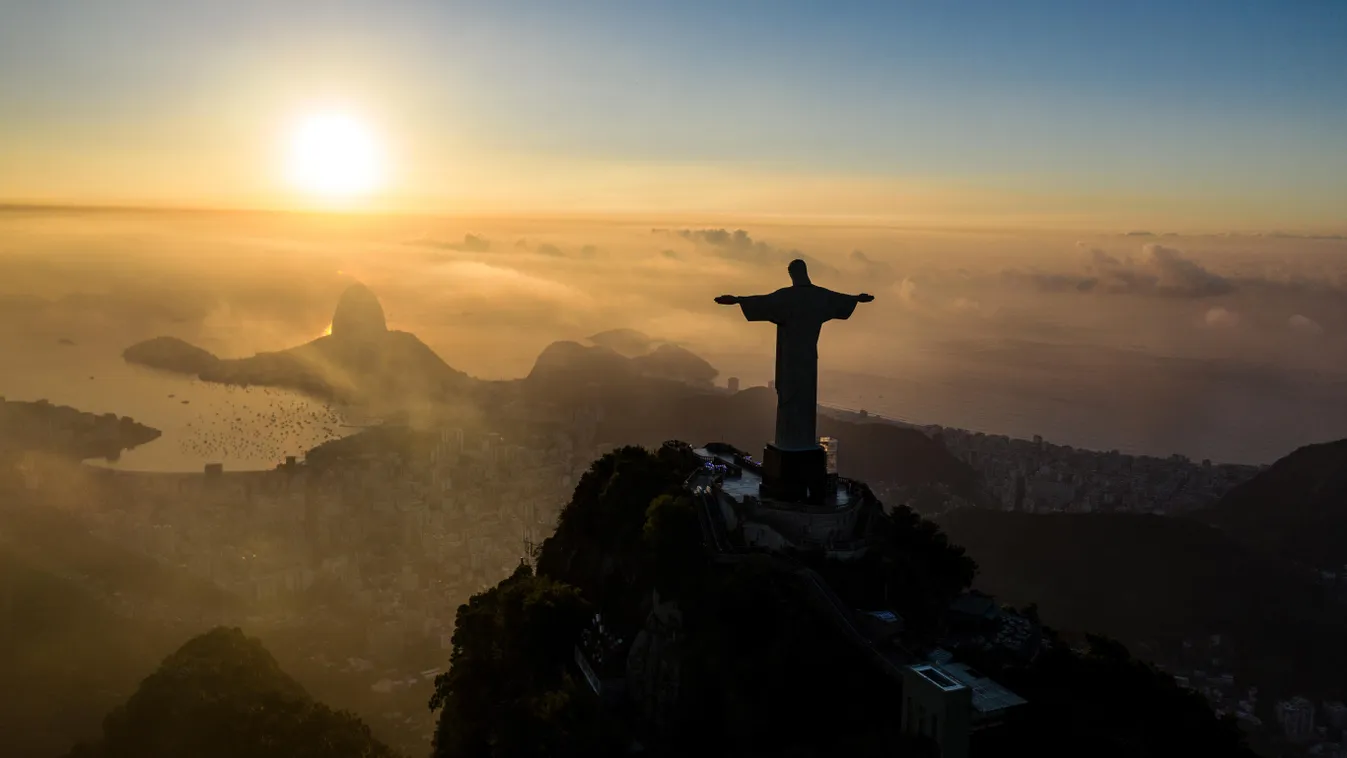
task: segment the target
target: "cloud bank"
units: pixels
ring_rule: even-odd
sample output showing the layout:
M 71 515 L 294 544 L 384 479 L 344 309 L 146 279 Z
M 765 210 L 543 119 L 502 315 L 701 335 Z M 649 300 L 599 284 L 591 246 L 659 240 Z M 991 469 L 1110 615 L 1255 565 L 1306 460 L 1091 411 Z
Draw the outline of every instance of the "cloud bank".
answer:
M 1232 293 L 1237 285 L 1185 256 L 1180 250 L 1157 244 L 1146 244 L 1138 257 L 1120 259 L 1097 248 L 1091 249 L 1088 273 L 1067 273 L 1009 270 L 1003 276 L 1012 283 L 1029 285 L 1041 291 L 1053 293 L 1069 292 L 1190 298 L 1210 298 Z

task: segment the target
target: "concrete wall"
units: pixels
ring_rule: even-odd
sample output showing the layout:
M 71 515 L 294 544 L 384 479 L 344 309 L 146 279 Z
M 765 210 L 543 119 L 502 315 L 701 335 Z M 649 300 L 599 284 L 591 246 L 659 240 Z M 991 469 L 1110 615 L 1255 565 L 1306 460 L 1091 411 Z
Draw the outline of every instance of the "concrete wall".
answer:
M 746 544 L 750 546 L 771 551 L 780 551 L 792 546 L 791 542 L 770 526 L 762 523 L 752 522 L 744 522 L 743 527 L 743 537 Z
M 853 537 L 859 511 L 859 507 L 854 505 L 846 508 L 833 510 L 815 510 L 774 508 L 766 504 L 759 504 L 751 514 L 751 519 L 771 527 L 791 542 L 799 546 L 812 545 L 825 545 L 831 542 L 850 541 Z

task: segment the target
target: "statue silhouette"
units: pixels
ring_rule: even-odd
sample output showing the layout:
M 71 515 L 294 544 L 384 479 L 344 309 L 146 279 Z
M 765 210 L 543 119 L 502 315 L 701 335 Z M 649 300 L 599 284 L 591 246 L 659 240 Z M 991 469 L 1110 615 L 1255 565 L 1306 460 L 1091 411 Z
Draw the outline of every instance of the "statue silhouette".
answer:
M 777 451 L 789 453 L 819 450 L 817 434 L 817 393 L 818 361 L 817 344 L 823 323 L 835 319 L 849 319 L 858 303 L 870 303 L 874 298 L 870 294 L 847 295 L 814 285 L 809 279 L 806 262 L 796 259 L 787 266 L 793 284 L 766 295 L 748 296 L 721 295 L 715 301 L 723 305 L 739 305 L 747 321 L 770 321 L 777 326 L 775 377 L 777 409 L 774 445 Z

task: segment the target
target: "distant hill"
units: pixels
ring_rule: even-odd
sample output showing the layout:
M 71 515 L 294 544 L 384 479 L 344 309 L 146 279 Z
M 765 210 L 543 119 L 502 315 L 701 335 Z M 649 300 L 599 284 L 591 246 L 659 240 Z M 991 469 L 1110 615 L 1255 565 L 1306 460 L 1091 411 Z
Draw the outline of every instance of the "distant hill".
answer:
M 630 379 L 636 373 L 629 358 L 607 346 L 588 346 L 572 341 L 559 341 L 552 343 L 541 351 L 525 381 L 533 383 L 580 384 L 609 384 L 621 379 Z
M 710 363 L 685 348 L 670 344 L 664 344 L 647 354 L 637 356 L 631 359 L 637 371 L 643 375 L 677 380 L 696 385 L 710 385 L 719 373 Z
M 1334 442 L 1305 446 L 1282 458 L 1247 482 L 1231 490 L 1215 506 L 1193 515 L 1221 528 L 1244 543 L 1274 552 L 1287 559 L 1321 569 L 1340 571 L 1347 565 L 1347 439 Z
M 626 357 L 633 357 L 648 353 L 656 342 L 652 337 L 636 330 L 624 328 L 602 331 L 588 337 L 588 341 L 594 345 L 608 348 Z
M 210 352 L 174 337 L 162 336 L 135 344 L 125 350 L 122 355 L 127 362 L 161 370 L 198 375 L 212 370 L 221 360 Z
M 254 385 L 287 388 L 330 399 L 377 404 L 424 400 L 449 402 L 459 397 L 474 381 L 464 373 L 453 369 L 412 333 L 387 330 L 382 309 L 372 291 L 357 283 L 344 292 L 334 313 L 331 333 L 302 345 L 277 352 L 260 353 L 249 358 L 223 359 L 173 337 L 160 337 L 132 345 L 123 352 L 125 361 L 153 368 L 196 376 L 206 381 L 235 385 Z
M 185 637 L 206 625 L 200 619 L 225 617 L 239 611 L 240 600 L 218 588 L 85 532 L 80 521 L 24 489 L 0 489 L 0 666 L 6 686 L 0 687 L 0 733 L 5 755 L 57 755 L 78 740 L 96 736 L 104 713 L 124 699 L 152 666 Z
M 111 758 L 116 755 L 143 758 L 310 758 L 392 758 L 396 753 L 373 737 L 366 725 L 349 712 L 335 711 L 316 701 L 282 669 L 258 640 L 246 637 L 240 629 L 220 627 L 192 639 L 166 658 L 126 701 L 107 715 L 100 741 L 78 745 L 68 754 L 69 758 Z
M 0 666 L 4 671 L 5 686 L 0 688 L 0 732 L 7 756 L 56 756 L 77 741 L 97 735 L 103 715 L 126 696 L 148 668 L 172 646 L 158 625 L 120 616 L 74 581 L 37 566 L 0 543 Z
M 1063 630 L 1099 632 L 1130 643 L 1151 642 L 1170 645 L 1219 633 L 1230 637 L 1261 682 L 1310 687 L 1327 685 L 1347 663 L 1340 641 L 1347 630 L 1341 610 L 1326 604 L 1314 575 L 1290 563 L 1246 547 L 1215 528 L 1190 519 L 1134 514 L 1033 514 L 969 508 L 948 512 L 936 520 L 954 542 L 965 547 L 980 565 L 976 586 L 1016 606 L 1037 603 L 1045 623 Z
M 133 418 L 106 414 L 85 413 L 67 406 L 56 406 L 45 400 L 33 402 L 7 401 L 0 397 L 0 457 L 28 451 L 41 452 L 76 460 L 95 458 L 116 460 L 122 452 L 152 441 L 161 436 L 161 431 L 136 422 Z
M 526 409 L 596 407 L 604 412 L 598 431 L 602 443 L 656 445 L 669 438 L 728 442 L 746 450 L 760 450 L 771 437 L 775 421 L 775 394 L 766 388 L 754 388 L 732 395 L 711 385 L 718 372 L 710 363 L 685 348 L 666 343 L 658 344 L 638 331 L 618 329 L 593 335 L 590 344 L 558 340 L 542 350 L 525 379 L 505 382 L 480 382 L 450 367 L 412 334 L 387 330 L 377 298 L 363 285 L 353 285 L 342 297 L 333 320 L 332 333 L 295 348 L 238 359 L 220 359 L 174 338 L 158 338 L 127 348 L 126 360 L 226 384 L 286 387 L 327 398 L 397 405 L 419 399 L 450 404 L 461 401 L 486 415 L 518 399 Z M 956 493 L 978 500 L 982 496 L 974 471 L 920 431 L 882 423 L 857 423 L 821 415 L 819 433 L 840 438 L 845 447 L 838 464 L 843 475 L 875 482 L 946 486 Z
M 632 355 L 604 344 L 586 345 L 571 341 L 560 341 L 551 344 L 541 352 L 526 380 L 534 382 L 552 382 L 564 385 L 610 384 L 630 380 L 637 377 L 674 381 L 708 388 L 719 372 L 711 364 L 687 349 L 670 344 L 661 344 L 651 352 Z

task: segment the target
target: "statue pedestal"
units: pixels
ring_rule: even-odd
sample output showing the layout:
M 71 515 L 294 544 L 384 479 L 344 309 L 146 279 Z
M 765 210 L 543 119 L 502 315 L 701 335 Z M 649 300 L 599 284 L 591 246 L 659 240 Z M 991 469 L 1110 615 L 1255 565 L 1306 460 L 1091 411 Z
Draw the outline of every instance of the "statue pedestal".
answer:
M 827 494 L 829 481 L 827 470 L 826 452 L 820 447 L 804 450 L 783 450 L 769 443 L 763 453 L 761 497 L 787 502 L 822 504 Z

